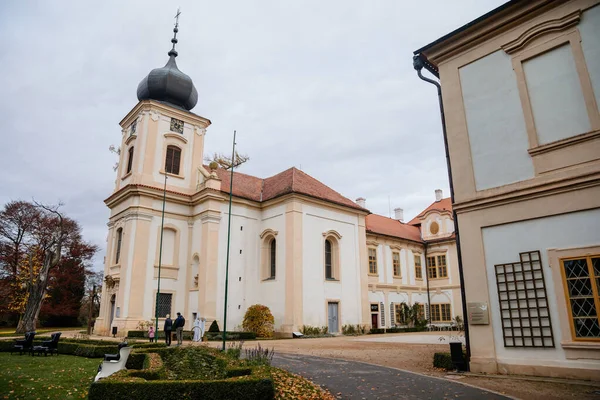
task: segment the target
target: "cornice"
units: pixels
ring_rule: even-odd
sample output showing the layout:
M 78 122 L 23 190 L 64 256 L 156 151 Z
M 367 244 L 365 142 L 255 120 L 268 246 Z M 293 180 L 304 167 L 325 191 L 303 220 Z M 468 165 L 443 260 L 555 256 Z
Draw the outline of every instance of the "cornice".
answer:
M 333 236 L 339 240 L 342 239 L 342 235 L 337 232 L 338 231 L 333 230 L 329 230 L 327 231 L 322 233 L 323 237 Z
M 198 219 L 203 223 L 218 223 L 221 221 L 222 217 L 220 212 L 212 210 L 206 210 L 200 213 L 199 212 L 199 217 Z
M 212 122 L 208 119 L 200 116 L 193 113 L 169 106 L 153 100 L 142 100 L 135 106 L 133 108 L 120 122 L 121 127 L 125 127 L 129 125 L 135 116 L 141 111 L 154 112 L 158 111 L 160 114 L 167 115 L 170 117 L 174 117 L 192 125 L 196 125 L 202 128 L 207 128 Z
M 265 229 L 259 236 L 262 240 L 265 236 L 269 235 L 276 236 L 278 235 L 278 231 L 276 231 L 272 229 L 268 228 L 269 229 Z
M 577 10 L 560 18 L 553 19 L 544 21 L 530 28 L 517 37 L 516 39 L 512 40 L 501 46 L 506 53 L 511 54 L 520 50 L 523 48 L 532 40 L 547 33 L 564 30 L 570 27 L 578 24 L 581 18 L 581 10 Z
M 188 141 L 183 135 L 183 134 L 171 132 L 167 132 L 162 135 L 166 138 L 171 138 L 182 142 L 187 145 Z

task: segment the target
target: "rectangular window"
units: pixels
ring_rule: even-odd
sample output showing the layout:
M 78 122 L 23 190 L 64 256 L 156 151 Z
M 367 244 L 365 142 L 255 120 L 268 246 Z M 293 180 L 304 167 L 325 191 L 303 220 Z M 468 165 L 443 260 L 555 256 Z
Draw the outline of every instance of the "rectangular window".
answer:
M 168 146 L 166 151 L 165 170 L 168 173 L 179 175 L 180 165 L 181 151 L 182 150 L 175 146 Z
M 172 314 L 171 310 L 172 302 L 172 294 L 168 293 L 159 293 L 158 295 L 157 304 L 158 316 L 161 318 L 165 318 L 167 314 Z
M 445 255 L 439 255 L 441 256 L 437 256 L 438 278 L 447 278 L 448 276 L 447 272 L 446 257 Z
M 127 169 L 126 173 L 130 173 L 132 169 L 133 158 L 134 154 L 134 147 L 131 147 L 128 151 L 128 158 Z
M 561 259 L 561 270 L 565 288 L 566 299 L 568 303 L 569 320 L 574 340 L 587 340 L 596 341 L 600 340 L 600 259 L 600 255 L 593 255 L 588 257 L 580 257 L 572 259 Z
M 393 252 L 392 255 L 393 267 L 393 271 L 394 277 L 396 277 L 400 278 L 401 276 L 400 254 L 401 253 L 396 252 Z
M 415 278 L 418 279 L 422 279 L 422 270 L 421 259 L 420 255 L 416 255 L 414 256 L 415 272 Z
M 431 316 L 432 322 L 451 322 L 452 318 L 451 317 L 450 304 L 431 304 Z
M 438 277 L 437 274 L 436 259 L 435 255 L 431 257 L 427 257 L 427 264 L 428 278 L 430 279 L 434 279 Z
M 394 311 L 396 325 L 405 325 L 407 324 L 406 317 L 402 311 L 402 304 L 399 304 L 395 303 L 394 305 L 395 313 Z
M 419 304 L 419 311 L 418 315 L 419 319 L 427 319 L 426 316 L 426 309 L 424 304 Z
M 377 250 L 373 248 L 369 248 L 368 250 L 369 264 L 369 273 L 372 274 L 377 274 Z

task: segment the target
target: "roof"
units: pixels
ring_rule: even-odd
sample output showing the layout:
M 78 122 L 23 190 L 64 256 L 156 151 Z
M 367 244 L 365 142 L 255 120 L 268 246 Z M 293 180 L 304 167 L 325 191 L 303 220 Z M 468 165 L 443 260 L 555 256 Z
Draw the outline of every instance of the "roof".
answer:
M 442 212 L 443 211 L 452 211 L 452 205 L 451 198 L 449 197 L 433 203 L 410 221 L 407 223 L 410 225 L 418 225 L 421 223 L 420 218 L 430 211 L 434 210 Z
M 296 193 L 355 209 L 363 211 L 368 211 L 311 176 L 296 168 L 292 167 L 280 173 L 268 178 L 264 179 L 234 171 L 233 188 L 233 195 L 259 202 L 270 200 L 291 193 Z M 216 170 L 217 175 L 221 181 L 221 192 L 229 194 L 230 180 L 230 171 L 220 168 Z
M 415 50 L 413 54 L 417 55 L 450 38 L 472 27 L 494 15 L 499 13 L 508 8 L 518 3 L 523 2 L 523 0 L 511 0 L 496 8 L 483 15 L 460 27 L 447 34 L 428 44 L 416 50 Z
M 420 229 L 416 226 L 406 224 L 394 219 L 375 214 L 371 214 L 366 217 L 366 227 L 367 233 L 372 233 L 401 238 L 422 243 Z

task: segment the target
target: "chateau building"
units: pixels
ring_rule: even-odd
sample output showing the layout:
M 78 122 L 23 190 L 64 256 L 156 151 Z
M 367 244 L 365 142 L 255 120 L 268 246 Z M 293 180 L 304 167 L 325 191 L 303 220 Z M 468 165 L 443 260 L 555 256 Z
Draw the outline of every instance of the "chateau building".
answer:
M 429 316 L 428 303 L 432 303 L 431 323 L 450 324 L 453 317 L 462 314 L 458 287 L 456 253 L 452 230 L 450 201 L 437 193 L 437 201 L 407 225 L 399 214 L 396 220 L 369 213 L 362 198 L 354 202 L 298 169 L 291 168 L 265 179 L 234 172 L 232 196 L 229 279 L 227 325 L 229 329 L 240 327 L 247 307 L 259 303 L 269 307 L 275 318 L 275 329 L 278 335 L 290 336 L 304 325 L 327 326 L 331 333 L 341 332 L 344 324 L 384 327 L 403 325 L 396 312 L 400 303 L 423 303 L 423 317 Z M 223 326 L 228 231 L 230 171 L 203 165 L 204 139 L 211 121 L 191 111 L 197 102 L 198 95 L 191 79 L 179 70 L 176 63 L 177 52 L 174 45 L 166 65 L 151 71 L 138 86 L 137 94 L 139 101 L 120 123 L 122 138 L 120 159 L 114 192 L 104 201 L 110 210 L 101 310 L 95 325 L 95 332 L 109 334 L 115 327 L 120 334 L 136 328 L 139 322 L 153 319 L 157 311 L 160 318 L 179 311 L 190 320 L 200 315 Z
M 599 0 L 532 1 L 510 1 L 464 26 L 416 51 L 415 68 L 425 68 L 440 79 L 447 131 L 447 139 L 454 186 L 454 208 L 458 216 L 471 349 L 471 370 L 475 372 L 540 375 L 596 380 L 600 378 L 600 7 Z

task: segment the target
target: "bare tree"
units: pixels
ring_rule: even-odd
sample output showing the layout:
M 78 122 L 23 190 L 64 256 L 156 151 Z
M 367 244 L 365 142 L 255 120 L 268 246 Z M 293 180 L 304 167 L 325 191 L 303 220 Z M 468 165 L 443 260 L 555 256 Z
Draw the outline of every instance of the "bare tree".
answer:
M 215 153 L 211 156 L 205 158 L 205 161 L 210 162 L 208 163 L 214 162 L 218 164 L 223 169 L 227 170 L 231 168 L 236 168 L 250 159 L 247 155 L 239 154 L 236 150 L 235 155 L 233 163 L 231 157 L 232 156 L 228 156 L 222 153 Z

